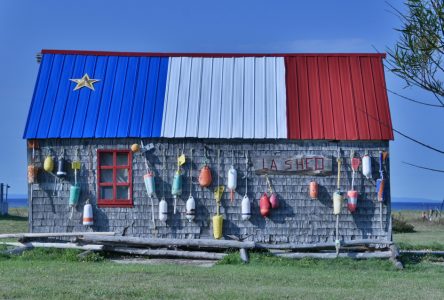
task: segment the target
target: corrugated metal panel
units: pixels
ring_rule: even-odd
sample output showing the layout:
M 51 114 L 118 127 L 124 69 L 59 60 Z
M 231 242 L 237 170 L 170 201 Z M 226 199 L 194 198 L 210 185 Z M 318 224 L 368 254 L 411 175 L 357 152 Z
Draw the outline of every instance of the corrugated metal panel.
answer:
M 162 136 L 167 137 L 231 138 L 286 138 L 287 134 L 286 110 L 285 73 L 283 57 L 251 58 L 245 57 L 231 58 L 172 57 L 170 61 L 170 69 L 168 75 L 163 121 Z
M 391 140 L 393 136 L 387 96 L 383 74 L 382 57 L 363 55 L 354 55 L 346 56 L 334 55 L 330 56 L 326 55 L 317 57 L 300 55 L 292 57 L 285 57 L 287 77 L 288 138 L 293 139 L 320 139 L 343 140 Z
M 93 137 L 160 137 L 168 63 L 168 57 L 138 57 L 61 54 L 45 54 L 44 53 L 24 135 L 25 138 L 70 138 Z M 68 79 L 82 78 L 84 74 L 88 74 L 91 78 L 101 80 L 94 84 L 95 91 L 85 88 L 74 91 L 75 83 Z

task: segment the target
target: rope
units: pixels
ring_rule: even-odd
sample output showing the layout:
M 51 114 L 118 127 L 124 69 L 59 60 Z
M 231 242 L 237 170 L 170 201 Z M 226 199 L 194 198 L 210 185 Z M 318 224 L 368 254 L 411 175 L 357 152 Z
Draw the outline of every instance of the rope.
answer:
M 190 169 L 189 173 L 190 181 L 190 198 L 192 195 L 192 174 L 193 166 L 192 168 L 193 158 L 193 148 L 191 148 L 190 161 Z
M 165 179 L 166 166 L 166 162 L 165 149 L 163 149 L 163 166 L 162 179 L 163 177 L 162 184 L 162 199 L 166 198 L 165 197 L 165 193 L 164 188 L 166 177 Z
M 248 161 L 249 163 L 248 158 L 248 150 L 246 150 L 245 153 L 246 170 L 245 175 L 245 196 L 247 196 L 248 190 Z
M 352 178 L 351 189 L 352 190 L 354 190 L 354 185 L 355 175 L 355 171 L 353 167 L 352 165 Z M 355 154 L 354 150 L 351 150 L 350 158 L 350 162 L 351 166 L 353 163 L 354 154 Z

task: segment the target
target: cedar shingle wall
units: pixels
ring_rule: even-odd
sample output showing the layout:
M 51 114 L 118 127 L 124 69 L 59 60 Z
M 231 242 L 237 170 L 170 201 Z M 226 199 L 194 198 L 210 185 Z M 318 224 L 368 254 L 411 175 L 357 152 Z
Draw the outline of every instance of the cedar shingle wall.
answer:
M 37 183 L 32 185 L 32 198 L 30 218 L 30 225 L 32 232 L 49 232 L 82 231 L 86 229 L 82 224 L 83 205 L 88 197 L 92 200 L 94 211 L 94 231 L 114 231 L 121 233 L 126 229 L 126 235 L 149 237 L 196 238 L 212 238 L 211 217 L 215 214 L 216 208 L 212 190 L 199 188 L 197 179 L 198 171 L 204 164 L 204 144 L 210 148 L 210 165 L 212 169 L 213 187 L 217 184 L 217 166 L 216 161 L 217 149 L 221 148 L 221 184 L 226 185 L 226 174 L 231 164 L 232 149 L 237 157 L 235 166 L 238 171 L 238 185 L 235 202 L 231 205 L 228 192 L 224 193 L 221 212 L 224 216 L 223 233 L 240 236 L 250 235 L 249 240 L 268 242 L 286 242 L 309 243 L 334 241 L 335 217 L 332 213 L 332 194 L 336 188 L 337 172 L 336 158 L 337 146 L 341 147 L 344 160 L 341 183 L 343 191 L 350 190 L 351 180 L 351 171 L 349 157 L 352 149 L 361 157 L 367 151 L 372 158 L 373 180 L 366 180 L 359 171 L 355 180 L 355 189 L 359 191 L 358 210 L 354 215 L 349 213 L 344 202 L 340 219 L 340 238 L 345 240 L 367 238 L 388 240 L 391 236 L 390 207 L 390 197 L 387 198 L 383 207 L 383 230 L 380 229 L 379 216 L 379 205 L 376 199 L 375 182 L 378 177 L 378 150 L 388 150 L 388 142 L 348 142 L 332 143 L 324 141 L 299 141 L 277 140 L 273 142 L 268 141 L 222 140 L 188 140 L 185 144 L 185 153 L 189 158 L 189 148 L 194 148 L 193 175 L 193 195 L 196 201 L 196 222 L 189 223 L 185 217 L 185 203 L 189 194 L 189 161 L 185 166 L 182 197 L 178 201 L 178 213 L 173 215 L 173 198 L 171 194 L 171 184 L 176 165 L 177 150 L 183 146 L 183 140 L 155 140 L 156 150 L 147 156 L 155 171 L 157 196 L 154 200 L 155 207 L 156 229 L 152 228 L 150 203 L 146 194 L 143 177 L 146 171 L 142 154 L 136 153 L 133 157 L 133 188 L 134 208 L 100 208 L 96 207 L 96 148 L 128 149 L 131 144 L 141 141 L 129 139 L 122 140 L 100 139 L 68 140 L 40 140 L 40 149 L 36 151 L 36 163 L 41 168 L 45 157 L 51 151 L 53 156 L 58 156 L 63 146 L 65 150 L 65 158 L 69 163 L 74 157 L 76 147 L 80 148 L 82 167 L 78 176 L 82 191 L 79 203 L 70 221 L 68 201 L 70 184 L 74 184 L 74 174 L 67 163 L 68 177 L 58 195 L 53 196 L 54 177 L 40 170 Z M 245 170 L 244 150 L 249 150 L 250 157 L 311 154 L 315 154 L 333 157 L 333 176 L 315 178 L 319 185 L 319 199 L 313 202 L 308 195 L 308 186 L 313 177 L 293 175 L 270 175 L 271 182 L 279 197 L 280 207 L 272 211 L 269 219 L 261 218 L 259 211 L 259 198 L 266 189 L 265 178 L 250 173 L 248 192 L 252 205 L 252 218 L 248 221 L 242 221 L 240 213 L 241 200 L 245 192 L 245 182 L 242 178 Z M 166 146 L 167 164 L 167 179 L 165 183 L 165 194 L 169 211 L 167 224 L 158 221 L 158 205 L 162 192 L 162 150 Z M 31 151 L 27 151 L 30 162 Z M 388 186 L 386 195 L 390 195 Z

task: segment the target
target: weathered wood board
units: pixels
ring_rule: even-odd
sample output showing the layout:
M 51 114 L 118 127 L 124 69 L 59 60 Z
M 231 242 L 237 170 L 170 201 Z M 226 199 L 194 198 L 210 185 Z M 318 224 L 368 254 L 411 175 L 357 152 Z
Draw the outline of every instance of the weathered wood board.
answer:
M 265 174 L 288 175 L 296 175 L 327 176 L 332 174 L 332 158 L 318 155 L 294 155 L 296 156 L 289 157 L 269 156 L 252 159 L 253 167 L 256 174 Z

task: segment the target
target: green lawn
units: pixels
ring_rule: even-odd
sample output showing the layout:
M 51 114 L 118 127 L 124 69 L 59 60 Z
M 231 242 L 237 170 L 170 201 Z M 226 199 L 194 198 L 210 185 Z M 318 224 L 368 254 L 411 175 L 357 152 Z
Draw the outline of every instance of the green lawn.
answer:
M 265 254 L 252 253 L 250 265 L 242 265 L 237 253 L 230 254 L 219 265 L 209 268 L 169 265 L 122 265 L 111 262 L 98 255 L 88 256 L 84 262 L 76 256 L 80 251 L 35 249 L 20 256 L 12 256 L 0 255 L 0 299 L 8 298 L 65 299 L 93 298 L 110 299 L 139 298 L 172 299 L 334 299 L 444 299 L 444 260 L 430 256 L 422 257 L 406 256 L 402 258 L 406 268 L 402 271 L 396 270 L 388 260 L 353 261 L 348 259 L 326 260 L 315 260 L 311 259 L 293 260 L 271 257 Z M 0 232 L 26 231 L 26 219 L 14 217 L 0 218 Z
M 398 233 L 394 234 L 394 241 L 402 247 L 400 248 L 411 249 L 425 249 L 444 250 L 444 216 L 440 222 L 435 221 L 431 222 L 422 220 L 419 211 L 403 211 L 401 212 L 395 212 L 394 215 L 400 215 L 409 223 L 414 225 L 415 231 L 414 233 Z

